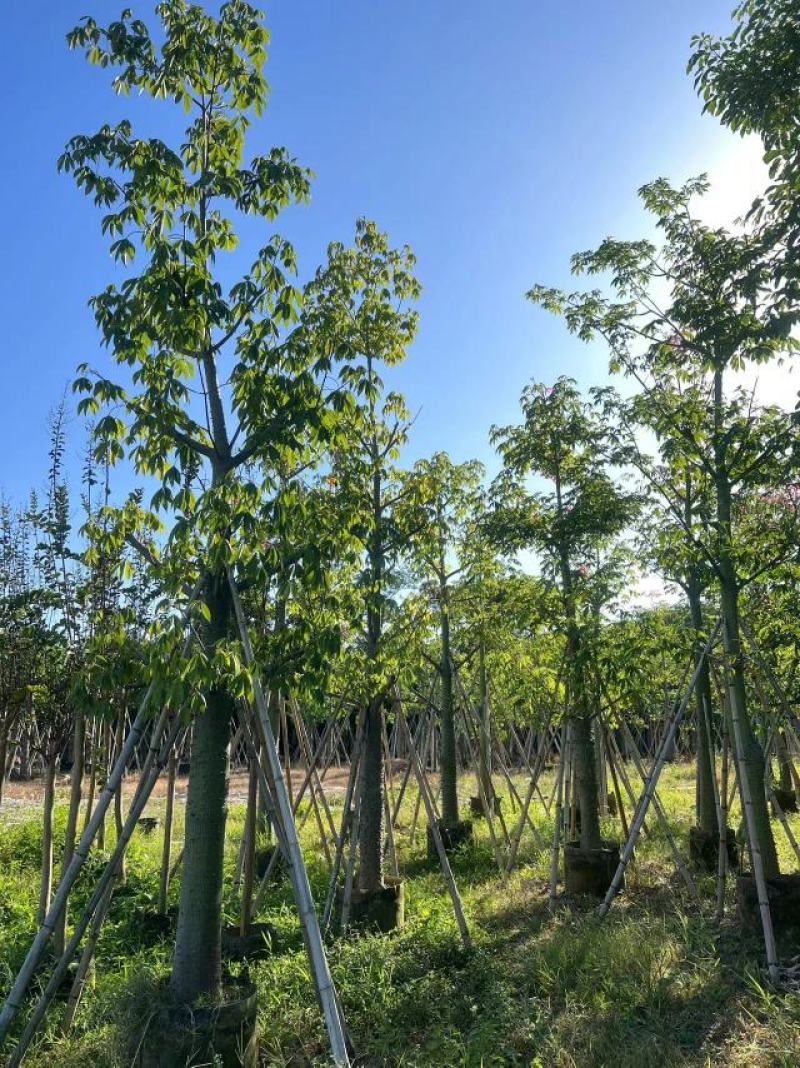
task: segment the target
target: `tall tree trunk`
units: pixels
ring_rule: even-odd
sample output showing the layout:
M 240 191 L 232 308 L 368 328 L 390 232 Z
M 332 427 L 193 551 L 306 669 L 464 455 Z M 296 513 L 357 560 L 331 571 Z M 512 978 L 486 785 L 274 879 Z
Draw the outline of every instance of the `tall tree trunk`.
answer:
M 715 487 L 717 499 L 718 567 L 723 625 L 723 639 L 730 672 L 729 684 L 731 715 L 738 724 L 742 752 L 735 746 L 734 751 L 741 775 L 746 777 L 752 804 L 755 844 L 761 854 L 766 879 L 779 874 L 779 865 L 765 792 L 765 762 L 763 750 L 755 734 L 748 714 L 742 645 L 739 618 L 739 591 L 733 553 L 732 491 L 727 462 L 727 447 L 722 427 L 723 392 L 721 370 L 714 375 L 714 396 L 715 428 L 714 439 Z
M 561 540 L 558 549 L 559 565 L 567 633 L 566 661 L 569 667 L 570 676 L 568 691 L 571 728 L 571 741 L 575 767 L 575 782 L 573 788 L 573 798 L 576 792 L 581 818 L 580 843 L 582 849 L 599 849 L 602 844 L 600 829 L 599 802 L 596 755 L 583 660 L 586 654 L 583 635 L 579 624 L 573 586 L 572 565 L 567 541 Z M 555 484 L 558 518 L 561 523 L 564 515 L 560 468 L 557 463 L 555 474 Z M 575 810 L 573 806 L 573 822 L 575 818 Z
M 446 826 L 455 826 L 459 821 L 457 790 L 457 761 L 453 693 L 453 677 L 451 656 L 449 611 L 446 589 L 440 589 L 441 613 L 440 619 L 441 649 L 440 675 L 441 679 L 441 767 L 442 809 L 443 821 Z
M 479 774 L 481 778 L 484 795 L 491 805 L 494 797 L 494 789 L 492 781 L 491 711 L 488 690 L 488 684 L 485 659 L 485 644 L 482 638 L 479 648 L 479 690 L 481 725 L 479 754 L 480 762 Z
M 580 844 L 582 849 L 598 849 L 602 846 L 599 815 L 599 801 L 593 732 L 593 722 L 588 716 L 580 715 L 572 718 L 572 739 L 574 748 L 576 775 L 576 783 L 581 822 L 580 833 Z
M 361 759 L 359 810 L 359 857 L 358 888 L 366 892 L 378 890 L 383 884 L 383 816 L 384 766 L 383 743 L 383 693 L 371 695 L 366 709 L 364 743 Z M 382 462 L 379 456 L 377 439 L 374 434 L 371 441 L 372 485 L 371 490 L 371 516 L 372 526 L 368 547 L 370 597 L 366 611 L 366 652 L 369 660 L 377 661 L 380 654 L 382 631 L 382 601 L 384 574 L 383 515 L 381 494 L 382 480 Z M 372 359 L 368 357 L 368 374 L 372 379 Z
M 696 815 L 697 825 L 712 837 L 718 835 L 718 828 L 714 788 L 714 755 L 709 745 L 709 738 L 713 738 L 712 702 L 710 676 L 707 660 L 704 656 L 694 691 L 696 710 L 697 731 L 696 746 Z M 702 606 L 697 581 L 690 576 L 687 592 L 694 635 L 694 660 L 696 666 L 702 653 L 704 643 Z
M 361 768 L 360 810 L 359 823 L 359 860 L 358 887 L 364 891 L 375 891 L 383 885 L 383 777 L 384 773 L 383 742 L 383 703 L 381 697 L 375 697 L 370 702 L 367 710 Z
M 185 822 L 183 873 L 171 985 L 172 993 L 179 1002 L 190 1003 L 202 995 L 216 996 L 221 984 L 221 936 L 223 875 L 231 729 L 233 704 L 226 691 L 214 689 L 206 693 L 206 707 L 194 722 Z M 204 642 L 207 655 L 211 655 L 217 642 L 228 635 L 231 605 L 224 572 L 208 577 L 206 601 L 210 612 L 210 621 L 205 629 Z

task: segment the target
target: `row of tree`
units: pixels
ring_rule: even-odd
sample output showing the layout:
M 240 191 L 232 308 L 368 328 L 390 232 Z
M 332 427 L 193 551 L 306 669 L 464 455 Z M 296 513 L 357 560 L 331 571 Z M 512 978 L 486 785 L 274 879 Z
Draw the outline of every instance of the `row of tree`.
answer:
M 121 723 L 149 673 L 157 677 L 159 701 L 193 721 L 181 895 L 171 988 L 181 1002 L 218 992 L 227 771 L 236 706 L 253 684 L 236 639 L 228 572 L 234 573 L 255 637 L 258 666 L 273 699 L 296 694 L 323 719 L 343 693 L 359 710 L 364 740 L 358 851 L 358 889 L 374 893 L 383 886 L 384 723 L 397 693 L 425 689 L 433 671 L 440 719 L 443 825 L 458 826 L 456 689 L 463 680 L 486 725 L 540 720 L 563 707 L 574 744 L 583 849 L 601 847 L 596 723 L 601 705 L 644 725 L 679 695 L 684 656 L 696 657 L 697 821 L 709 834 L 716 833 L 713 750 L 719 713 L 703 645 L 716 617 L 721 616 L 732 713 L 766 872 L 779 870 L 765 793 L 764 734 L 776 709 L 761 709 L 743 644 L 743 615 L 788 696 L 786 716 L 797 692 L 797 431 L 792 414 L 760 405 L 740 372 L 792 355 L 797 308 L 798 196 L 794 53 L 772 47 L 793 32 L 793 3 L 744 4 L 731 40 L 697 39 L 692 65 L 708 107 L 734 128 L 756 130 L 767 145 L 775 182 L 736 232 L 706 226 L 693 210 L 705 179 L 675 187 L 661 179 L 640 190 L 658 238 L 604 243 L 573 258 L 574 273 L 604 278 L 604 287 L 569 293 L 538 285 L 528 295 L 583 339 L 603 338 L 624 386 L 581 393 L 569 379 L 524 389 L 520 424 L 491 430 L 503 466 L 489 486 L 478 463 L 455 464 L 442 452 L 408 470 L 399 465 L 411 422 L 403 399 L 383 383 L 415 339 L 419 288 L 412 251 L 394 247 L 375 224 L 359 220 L 352 246 L 331 243 L 326 262 L 301 286 L 291 243 L 272 235 L 231 285 L 236 220 L 248 215 L 270 224 L 287 205 L 308 200 L 312 176 L 282 148 L 249 159 L 244 148 L 250 122 L 264 110 L 267 33 L 258 12 L 243 0 L 225 2 L 216 17 L 182 0 L 164 0 L 157 37 L 128 12 L 105 28 L 87 17 L 68 38 L 92 63 L 115 71 L 114 91 L 143 93 L 186 109 L 189 124 L 180 145 L 136 136 L 127 120 L 70 140 L 59 164 L 102 211 L 102 230 L 125 274 L 90 302 L 115 375 L 87 364 L 75 382 L 80 412 L 93 420 L 93 461 L 85 483 L 85 547 L 78 546 L 62 472 L 63 434 L 56 430 L 46 504 L 3 514 L 3 644 L 0 709 L 6 771 L 26 716 L 51 746 L 43 766 L 51 769 L 70 729 L 78 752 L 85 709 Z M 626 609 L 622 593 L 648 571 L 684 592 L 680 604 Z M 124 461 L 153 492 L 112 505 L 108 471 Z M 180 611 L 188 605 L 196 641 L 185 657 Z M 517 566 L 522 550 L 535 554 L 534 568 Z

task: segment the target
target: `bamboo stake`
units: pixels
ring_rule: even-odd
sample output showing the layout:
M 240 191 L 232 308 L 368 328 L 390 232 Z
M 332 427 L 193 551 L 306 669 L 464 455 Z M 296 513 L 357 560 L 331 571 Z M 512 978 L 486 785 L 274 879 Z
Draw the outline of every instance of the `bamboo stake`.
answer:
M 671 829 L 666 813 L 663 808 L 654 785 L 651 800 L 679 873 L 683 879 L 694 901 L 699 903 L 700 899 L 696 884 L 689 870 L 684 861 Z M 656 780 L 660 777 L 661 771 L 668 755 L 674 747 L 674 734 L 670 741 L 669 732 L 663 732 L 659 752 L 664 758 Z M 641 759 L 634 747 L 632 754 L 634 764 L 645 786 L 645 790 L 655 771 L 655 766 L 648 777 Z M 627 725 L 623 722 L 623 731 L 627 730 Z
M 317 771 L 306 724 L 296 699 L 290 697 L 290 703 L 293 713 L 296 730 L 307 767 L 307 774 L 311 774 L 316 787 L 318 798 L 326 817 L 331 836 L 335 839 L 335 824 Z
M 265 752 L 272 782 L 270 783 L 286 842 L 286 855 L 292 878 L 293 888 L 307 947 L 311 968 L 324 1016 L 335 1064 L 345 1066 L 350 1066 L 343 1021 L 326 957 L 303 858 L 294 821 L 292 808 L 281 772 L 281 767 L 269 718 L 267 704 L 256 668 L 255 659 L 238 591 L 230 567 L 225 565 L 246 664 L 253 673 L 254 692 L 262 745 Z
M 724 914 L 725 898 L 725 886 L 727 870 L 727 834 L 728 812 L 727 800 L 728 780 L 728 762 L 729 742 L 727 728 L 727 718 L 723 710 L 722 721 L 722 760 L 719 799 L 720 817 L 719 815 L 720 833 L 718 860 L 715 919 L 720 922 Z
M 470 949 L 471 941 L 460 897 L 439 830 L 436 811 L 418 754 L 414 746 L 412 736 L 398 697 L 396 699 L 396 714 L 402 724 L 405 733 L 419 786 L 420 793 L 424 802 L 445 881 L 452 901 L 457 923 L 465 949 Z
M 544 766 L 548 748 L 547 744 L 543 743 L 538 753 L 528 786 L 526 796 L 521 807 L 519 820 L 511 836 L 511 842 L 506 870 L 510 872 L 515 862 L 533 795 L 535 788 Z M 547 734 L 553 713 L 549 712 L 543 733 Z M 559 769 L 561 766 L 561 761 L 559 761 Z
M 777 983 L 779 979 L 777 955 L 766 881 L 761 853 L 756 832 L 749 778 L 745 767 L 741 720 L 743 713 L 739 705 L 736 690 L 732 682 L 728 657 L 729 637 L 726 626 L 724 630 L 723 655 L 725 667 L 727 689 L 733 730 L 735 762 L 739 768 L 739 787 L 750 850 L 750 855 L 755 882 L 765 944 L 768 970 L 772 981 Z
M 557 892 L 557 887 L 562 816 L 562 808 L 564 773 L 566 762 L 565 756 L 569 743 L 569 727 L 567 727 L 567 738 L 560 751 L 559 766 L 556 788 L 556 806 L 551 857 L 550 880 L 548 903 L 548 908 L 551 913 L 555 911 Z
M 97 804 L 85 828 L 68 866 L 62 877 L 47 914 L 37 933 L 0 1013 L 0 1047 L 21 1005 L 28 986 L 36 970 L 73 886 L 87 858 L 93 841 L 104 821 L 106 813 L 124 773 L 131 754 L 139 742 L 145 729 L 148 705 L 155 688 L 155 680 L 151 680 L 141 701 L 129 734 L 98 798 Z M 183 626 L 188 621 L 192 605 L 202 586 L 202 577 L 195 584 L 182 617 Z M 187 652 L 192 639 L 190 634 L 185 637 L 181 656 Z M 167 713 L 165 708 L 159 721 L 163 730 Z
M 158 904 L 158 913 L 163 916 L 167 914 L 167 906 L 170 877 L 170 868 L 172 841 L 172 830 L 174 814 L 175 786 L 177 758 L 174 746 L 169 755 L 167 770 L 167 786 L 162 857 Z
M 325 932 L 330 925 L 346 837 L 350 822 L 350 815 L 353 795 L 357 779 L 363 741 L 365 716 L 363 708 L 359 715 L 356 736 L 352 752 L 349 774 L 344 798 L 341 827 L 337 837 L 333 866 L 322 919 L 322 927 Z
M 655 795 L 656 786 L 679 725 L 700 674 L 703 662 L 720 631 L 722 621 L 718 621 L 710 634 L 698 659 L 691 681 L 665 734 L 652 770 L 646 782 L 645 792 L 635 813 L 630 834 L 622 852 L 618 866 L 603 902 L 599 907 L 598 915 L 601 920 L 606 916 L 621 884 L 626 869 L 629 863 L 648 808 Z M 694 887 L 694 896 L 698 898 L 697 891 L 690 874 L 686 872 L 684 877 L 688 876 L 687 885 Z M 657 802 L 655 811 L 659 812 L 659 806 Z M 666 829 L 671 839 L 667 825 Z M 680 868 L 684 869 L 681 861 Z
M 49 982 L 36 1005 L 9 1061 L 8 1068 L 18 1068 L 36 1031 L 61 984 L 63 978 L 95 911 L 118 873 L 119 864 L 163 766 L 161 761 L 152 760 L 146 784 L 141 785 L 128 813 L 122 832 L 115 845 L 115 849 L 100 878 L 85 910 L 77 924 L 63 954 L 57 964 Z M 170 728 L 167 745 L 164 750 L 163 761 L 167 759 L 168 747 L 172 745 L 180 729 L 180 723 L 176 720 Z
M 607 726 L 601 722 L 601 731 L 606 750 L 608 767 L 611 773 L 613 788 L 620 816 L 620 820 L 624 836 L 627 841 L 629 834 L 629 827 L 622 798 L 616 769 L 613 755 L 608 736 L 609 732 Z
M 239 930 L 242 938 L 250 934 L 252 915 L 257 827 L 258 783 L 258 757 L 256 752 L 252 752 L 249 759 L 248 778 L 248 790 L 244 837 L 244 871 Z

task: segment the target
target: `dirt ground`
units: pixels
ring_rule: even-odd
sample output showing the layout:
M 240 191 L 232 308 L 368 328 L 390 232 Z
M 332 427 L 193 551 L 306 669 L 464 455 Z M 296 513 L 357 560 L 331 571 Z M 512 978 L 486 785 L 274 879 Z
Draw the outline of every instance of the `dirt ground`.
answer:
M 3 802 L 0 808 L 0 820 L 7 822 L 18 822 L 28 818 L 41 803 L 43 789 L 41 778 L 35 778 L 28 781 L 10 781 L 5 784 Z M 342 797 L 346 790 L 349 768 L 345 766 L 332 766 L 325 773 L 322 781 L 326 796 L 330 800 Z M 230 776 L 229 799 L 230 804 L 244 804 L 247 798 L 248 776 L 246 771 L 238 770 Z M 56 804 L 67 803 L 70 787 L 70 778 L 67 774 L 56 777 Z M 306 768 L 296 765 L 290 772 L 293 796 L 301 788 L 306 776 Z M 176 799 L 179 804 L 185 803 L 189 776 L 179 776 L 176 781 Z M 166 777 L 162 774 L 156 783 L 150 799 L 156 803 L 165 797 L 166 791 Z M 133 773 L 127 776 L 123 783 L 123 796 L 127 799 L 132 796 L 138 781 L 137 775 Z M 393 774 L 397 787 L 405 767 L 403 761 L 394 761 Z M 88 777 L 83 784 L 82 797 L 85 802 L 88 793 L 89 783 Z

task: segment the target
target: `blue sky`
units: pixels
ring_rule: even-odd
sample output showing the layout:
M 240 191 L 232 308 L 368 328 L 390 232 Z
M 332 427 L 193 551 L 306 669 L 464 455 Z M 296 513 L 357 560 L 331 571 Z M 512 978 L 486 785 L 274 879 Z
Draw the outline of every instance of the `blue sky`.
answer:
M 605 377 L 605 356 L 568 337 L 562 326 L 525 302 L 524 293 L 535 281 L 568 284 L 568 256 L 607 235 L 638 236 L 644 226 L 634 193 L 640 184 L 663 173 L 677 180 L 706 169 L 719 181 L 716 209 L 725 216 L 758 179 L 757 146 L 743 145 L 702 114 L 685 69 L 692 33 L 726 29 L 732 0 L 456 0 L 274 0 L 265 7 L 272 38 L 267 74 L 272 88 L 271 107 L 251 135 L 252 152 L 283 144 L 316 174 L 311 206 L 289 211 L 275 226 L 298 247 L 302 278 L 312 273 L 331 239 L 350 240 L 356 216 L 367 215 L 416 252 L 423 291 L 419 339 L 393 380 L 417 415 L 408 459 L 446 448 L 456 460 L 478 457 L 492 464 L 488 426 L 515 420 L 521 386 L 532 377 L 547 380 L 566 372 L 587 386 Z M 170 105 L 114 98 L 108 76 L 66 49 L 64 33 L 87 10 L 102 22 L 118 16 L 123 0 L 30 0 L 22 5 L 5 0 L 0 56 L 5 76 L 0 182 L 2 205 L 0 407 L 0 490 L 18 501 L 43 481 L 47 463 L 47 416 L 83 359 L 106 368 L 86 299 L 116 277 L 94 208 L 54 166 L 67 137 L 128 115 L 142 134 L 178 138 L 184 116 Z M 68 460 L 77 479 L 84 433 L 78 420 L 71 423 Z M 130 2 L 136 13 L 151 19 L 153 3 Z

